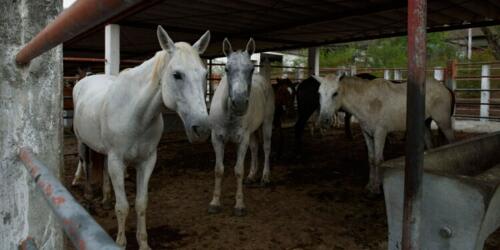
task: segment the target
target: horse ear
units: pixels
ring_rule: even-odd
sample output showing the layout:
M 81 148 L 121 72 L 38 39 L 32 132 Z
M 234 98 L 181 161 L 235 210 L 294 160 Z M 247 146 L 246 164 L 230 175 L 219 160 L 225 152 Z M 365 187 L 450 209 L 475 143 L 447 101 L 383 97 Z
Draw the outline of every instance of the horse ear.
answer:
M 208 46 L 210 41 L 210 32 L 208 29 L 193 46 L 194 49 L 198 50 L 199 55 L 200 54 L 204 53 Z
M 230 55 L 233 52 L 232 47 L 228 39 L 226 37 L 223 42 L 223 52 L 226 57 Z
M 253 38 L 250 38 L 246 46 L 246 51 L 249 55 L 250 57 L 255 51 L 255 42 Z
M 161 26 L 162 25 L 158 25 L 157 31 L 157 35 L 160 45 L 162 49 L 167 51 L 170 53 L 174 51 L 175 49 L 175 45 L 174 43 L 167 33 Z
M 315 75 L 311 75 L 314 79 L 320 83 L 322 83 L 323 79 L 322 77 Z

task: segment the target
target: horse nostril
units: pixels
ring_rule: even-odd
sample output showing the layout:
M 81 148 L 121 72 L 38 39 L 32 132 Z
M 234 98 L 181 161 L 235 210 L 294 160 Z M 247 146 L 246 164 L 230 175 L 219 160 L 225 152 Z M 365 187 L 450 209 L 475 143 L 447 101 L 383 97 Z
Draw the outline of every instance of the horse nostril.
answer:
M 199 137 L 200 135 L 198 129 L 199 131 L 199 126 L 195 125 L 191 127 L 193 128 L 192 129 L 193 131 L 196 135 L 197 136 Z

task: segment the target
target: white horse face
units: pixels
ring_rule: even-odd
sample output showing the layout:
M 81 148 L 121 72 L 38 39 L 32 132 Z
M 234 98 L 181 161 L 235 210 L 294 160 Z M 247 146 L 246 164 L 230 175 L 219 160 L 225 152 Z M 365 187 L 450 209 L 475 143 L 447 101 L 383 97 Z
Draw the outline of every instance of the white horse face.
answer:
M 341 96 L 339 85 L 341 75 L 338 76 L 334 75 L 329 75 L 326 77 L 312 76 L 321 83 L 319 88 L 320 104 L 320 113 L 319 117 L 320 125 L 326 129 L 332 126 L 333 121 L 333 117 L 339 109 L 341 104 L 340 100 Z
M 223 51 L 227 58 L 227 63 L 225 68 L 228 84 L 229 98 L 229 106 L 231 110 L 235 115 L 240 116 L 244 115 L 248 108 L 250 93 L 251 92 L 252 78 L 254 70 L 254 66 L 250 58 L 255 48 L 254 40 L 250 38 L 245 51 L 239 51 L 233 52 L 229 40 L 226 38 L 223 43 Z
M 161 73 L 161 87 L 163 102 L 169 108 L 176 111 L 183 121 L 186 133 L 190 142 L 194 142 L 203 141 L 207 139 L 210 133 L 208 121 L 208 114 L 205 99 L 206 77 L 206 69 L 200 58 L 199 54 L 203 53 L 207 47 L 210 39 L 210 34 L 208 30 L 193 46 L 183 42 L 179 42 L 174 44 L 166 32 L 159 25 L 157 34 L 161 47 L 170 55 L 170 60 Z

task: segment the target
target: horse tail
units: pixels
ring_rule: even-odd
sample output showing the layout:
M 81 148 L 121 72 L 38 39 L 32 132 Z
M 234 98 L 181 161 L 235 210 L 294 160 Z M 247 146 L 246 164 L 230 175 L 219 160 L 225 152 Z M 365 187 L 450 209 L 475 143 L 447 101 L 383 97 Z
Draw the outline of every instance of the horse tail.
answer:
M 271 79 L 271 66 L 269 60 L 266 58 L 263 63 L 263 67 L 261 69 L 261 75 L 265 80 L 270 81 Z
M 451 107 L 451 111 L 450 116 L 453 116 L 455 110 L 456 98 L 454 91 L 452 89 L 448 88 L 449 87 L 445 85 L 445 87 L 449 92 L 451 97 L 451 101 L 450 103 Z

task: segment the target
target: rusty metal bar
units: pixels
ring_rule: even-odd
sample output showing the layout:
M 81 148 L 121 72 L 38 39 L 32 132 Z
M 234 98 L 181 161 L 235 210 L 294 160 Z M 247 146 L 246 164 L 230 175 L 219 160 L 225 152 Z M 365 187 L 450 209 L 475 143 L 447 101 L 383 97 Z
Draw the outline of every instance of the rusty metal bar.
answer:
M 80 250 L 87 249 L 96 249 L 117 250 L 121 249 L 101 227 L 73 197 L 69 192 L 44 164 L 34 157 L 31 149 L 27 147 L 20 148 L 19 157 L 32 177 L 35 182 L 37 187 L 42 193 L 49 206 L 52 210 L 66 234 L 74 245 L 76 249 Z
M 425 99 L 426 59 L 426 38 L 427 0 L 408 0 L 408 6 L 407 33 L 408 41 L 408 74 L 407 97 L 407 112 L 406 123 L 408 132 L 407 136 L 405 166 L 404 203 L 402 245 L 402 249 L 407 250 L 420 250 L 421 211 L 424 141 Z
M 140 0 L 78 0 L 71 6 L 60 14 L 53 22 L 48 25 L 24 47 L 16 56 L 16 62 L 19 64 L 27 64 L 34 58 L 62 43 L 91 28 L 107 20 L 113 16 L 120 13 L 135 4 L 141 2 Z
M 102 63 L 106 62 L 106 59 L 102 58 L 95 58 L 77 57 L 65 57 L 64 56 L 63 61 L 68 62 L 85 62 Z M 119 61 L 121 62 L 119 63 L 126 64 L 140 64 L 144 62 L 144 60 L 124 59 Z

